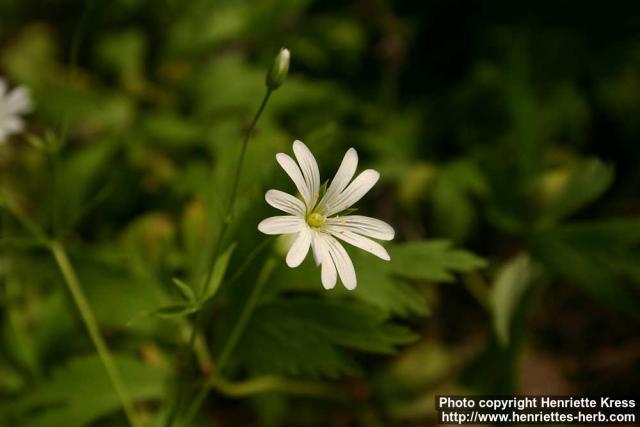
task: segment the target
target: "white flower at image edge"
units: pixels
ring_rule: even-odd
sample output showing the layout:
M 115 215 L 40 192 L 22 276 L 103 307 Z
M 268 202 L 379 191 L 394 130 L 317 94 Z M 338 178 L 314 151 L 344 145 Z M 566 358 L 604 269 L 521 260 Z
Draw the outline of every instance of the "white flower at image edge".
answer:
M 5 80 L 0 77 L 0 143 L 4 143 L 10 135 L 19 133 L 24 130 L 25 125 L 21 115 L 31 111 L 32 106 L 28 90 L 24 87 L 20 86 L 15 88 L 11 91 L 8 91 L 8 86 Z
M 315 158 L 307 146 L 297 139 L 293 144 L 293 150 L 298 163 L 288 155 L 280 152 L 276 156 L 277 161 L 293 181 L 303 200 L 278 190 L 268 190 L 265 197 L 268 204 L 288 214 L 265 219 L 257 226 L 260 231 L 268 235 L 294 234 L 295 238 L 286 258 L 288 267 L 297 267 L 302 263 L 311 247 L 316 264 L 321 267 L 321 280 L 325 289 L 334 288 L 338 275 L 345 287 L 350 290 L 356 287 L 357 281 L 353 263 L 343 246 L 336 238 L 369 252 L 385 260 L 390 260 L 389 254 L 380 244 L 370 239 L 391 240 L 394 236 L 394 229 L 383 221 L 365 216 L 355 215 L 338 216 L 339 213 L 349 208 L 366 194 L 379 179 L 379 173 L 371 169 L 365 170 L 352 180 L 357 168 L 358 158 L 356 150 L 352 148 L 348 150 L 335 176 L 324 194 L 320 194 L 321 187 L 319 169 Z

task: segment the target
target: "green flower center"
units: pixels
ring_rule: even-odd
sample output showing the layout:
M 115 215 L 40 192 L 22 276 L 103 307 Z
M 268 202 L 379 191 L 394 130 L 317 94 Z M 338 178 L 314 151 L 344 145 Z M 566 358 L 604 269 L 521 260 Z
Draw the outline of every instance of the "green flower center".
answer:
M 313 212 L 307 216 L 307 222 L 311 227 L 315 228 L 319 228 L 323 226 L 325 222 L 325 216 L 319 213 L 315 212 Z

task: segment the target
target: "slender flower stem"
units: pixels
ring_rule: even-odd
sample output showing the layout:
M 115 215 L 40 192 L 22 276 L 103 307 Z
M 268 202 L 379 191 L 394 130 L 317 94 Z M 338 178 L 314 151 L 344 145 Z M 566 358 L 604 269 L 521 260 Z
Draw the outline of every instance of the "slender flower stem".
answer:
M 275 376 L 268 375 L 253 378 L 249 380 L 237 382 L 231 382 L 219 377 L 215 377 L 211 378 L 209 385 L 220 392 L 224 395 L 230 397 L 244 397 L 271 391 L 280 391 L 292 394 L 306 396 L 322 396 L 334 398 L 340 396 L 334 389 L 325 384 L 321 383 L 294 381 Z
M 345 396 L 338 390 L 334 389 L 328 385 L 322 383 L 293 381 L 284 378 L 268 375 L 254 378 L 245 381 L 235 382 L 228 381 L 221 377 L 217 376 L 212 377 L 196 398 L 194 407 L 198 408 L 202 403 L 207 394 L 210 389 L 215 389 L 227 397 L 244 397 L 272 391 L 280 391 L 294 395 L 324 397 L 335 399 L 343 399 Z M 188 423 L 195 414 L 186 419 Z M 189 425 L 185 422 L 184 426 Z
M 239 398 L 263 393 L 271 391 L 278 391 L 294 395 L 303 396 L 324 397 L 334 399 L 343 399 L 346 397 L 338 390 L 336 390 L 325 384 L 310 382 L 293 381 L 275 376 L 262 376 L 239 382 L 230 382 L 219 376 L 213 376 L 202 388 L 195 398 L 191 407 L 184 419 L 182 427 L 188 427 L 191 423 L 197 412 L 207 396 L 209 391 L 213 389 L 228 397 Z
M 235 208 L 241 173 L 242 171 L 247 148 L 250 137 L 269 100 L 272 90 L 268 88 L 259 107 L 254 116 L 243 141 L 236 171 L 232 185 L 232 189 L 228 206 L 223 217 L 223 222 L 213 253 L 211 265 L 203 287 L 202 295 L 206 295 L 210 284 L 216 260 L 229 227 L 230 218 Z
M 266 106 L 272 92 L 272 89 L 268 88 L 262 101 L 260 106 L 255 115 L 246 134 L 242 144 L 241 151 L 236 172 L 232 186 L 232 190 L 230 198 L 229 206 L 227 210 L 226 216 L 232 215 L 235 206 L 241 173 L 248 144 L 251 135 L 256 125 Z M 225 222 L 228 222 L 229 218 L 224 218 Z
M 49 246 L 53 256 L 64 278 L 68 289 L 71 294 L 80 313 L 83 321 L 102 363 L 115 390 L 119 398 L 130 425 L 133 427 L 139 427 L 140 425 L 137 420 L 130 398 L 104 339 L 98 327 L 95 317 L 81 286 L 77 276 L 63 245 L 56 241 L 52 241 Z
M 217 364 L 218 373 L 222 373 L 222 371 L 239 340 L 259 300 L 260 295 L 275 265 L 275 261 L 270 258 L 265 264 L 254 287 L 249 295 L 240 315 L 222 348 Z M 202 386 L 186 413 L 182 426 L 188 427 L 198 412 L 212 386 L 211 382 Z
M 245 258 L 240 266 L 236 269 L 231 277 L 226 281 L 228 286 L 230 285 L 240 278 L 245 271 L 249 267 L 256 257 L 258 255 L 273 241 L 273 235 L 266 238 L 249 253 Z
M 227 234 L 231 217 L 234 212 L 239 186 L 240 179 L 243 167 L 249 141 L 258 121 L 265 109 L 273 89 L 267 88 L 266 92 L 257 111 L 254 116 L 243 140 L 237 166 L 232 184 L 229 202 L 223 216 L 223 222 L 214 247 L 212 253 L 212 258 L 205 282 L 201 288 L 201 296 L 206 295 L 211 282 L 211 278 L 213 274 L 215 263 Z M 193 354 L 197 331 L 201 327 L 204 320 L 204 308 L 196 313 L 194 319 L 192 332 L 188 343 L 189 355 Z M 188 413 L 187 420 L 191 420 L 195 416 L 208 392 L 208 387 L 203 386 L 198 395 L 189 408 Z M 180 405 L 180 396 L 178 396 L 178 400 L 171 411 L 166 423 L 167 426 L 172 425 L 176 416 L 176 412 Z M 189 421 L 184 425 L 188 425 Z
M 231 354 L 235 348 L 258 302 L 263 289 L 269 277 L 275 266 L 275 261 L 270 257 L 266 262 L 255 284 L 250 293 L 237 321 L 235 323 L 220 353 L 217 363 L 218 369 L 221 373 L 228 361 Z

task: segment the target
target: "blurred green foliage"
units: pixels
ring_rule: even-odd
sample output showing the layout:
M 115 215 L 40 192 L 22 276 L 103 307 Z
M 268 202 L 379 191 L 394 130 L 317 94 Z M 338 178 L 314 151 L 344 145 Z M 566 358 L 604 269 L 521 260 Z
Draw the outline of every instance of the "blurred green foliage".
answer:
M 640 48 L 637 5 L 627 2 L 602 9 L 599 5 L 546 2 L 518 6 L 510 2 L 328 2 L 292 0 L 222 1 L 144 1 L 0 0 L 0 72 L 13 83 L 29 86 L 35 103 L 27 134 L 0 146 L 1 211 L 0 267 L 0 425 L 37 427 L 120 426 L 126 421 L 52 258 L 11 210 L 65 244 L 145 426 L 164 426 L 173 406 L 187 407 L 219 358 L 256 282 L 266 285 L 222 372 L 229 383 L 216 383 L 193 425 L 338 426 L 423 425 L 434 422 L 434 395 L 448 393 L 633 393 L 639 381 L 640 183 Z M 358 289 L 324 291 L 312 259 L 293 271 L 285 266 L 280 241 L 264 242 L 255 225 L 273 212 L 262 199 L 267 188 L 293 188 L 274 160 L 275 152 L 288 152 L 293 139 L 302 138 L 318 158 L 323 175 L 329 178 L 351 145 L 360 152 L 361 166 L 379 169 L 383 179 L 361 203 L 360 211 L 394 225 L 398 237 L 388 248 L 393 261 L 386 263 L 361 252 L 351 251 L 358 276 Z M 244 133 L 264 93 L 265 72 L 282 45 L 293 52 L 289 78 L 272 98 L 250 142 L 235 212 L 218 258 L 213 261 Z M 196 312 L 205 314 L 194 360 L 184 358 Z M 216 265 L 208 295 L 201 288 L 212 262 Z M 307 381 L 329 387 L 330 393 L 311 393 Z

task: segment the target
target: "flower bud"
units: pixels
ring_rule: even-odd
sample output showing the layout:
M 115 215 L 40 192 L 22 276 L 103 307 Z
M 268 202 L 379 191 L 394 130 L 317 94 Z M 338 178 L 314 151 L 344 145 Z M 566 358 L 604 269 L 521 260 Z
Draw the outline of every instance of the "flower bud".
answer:
M 275 90 L 283 84 L 287 76 L 289 67 L 290 59 L 290 52 L 287 48 L 282 48 L 276 57 L 267 75 L 266 82 L 267 87 L 271 90 Z

